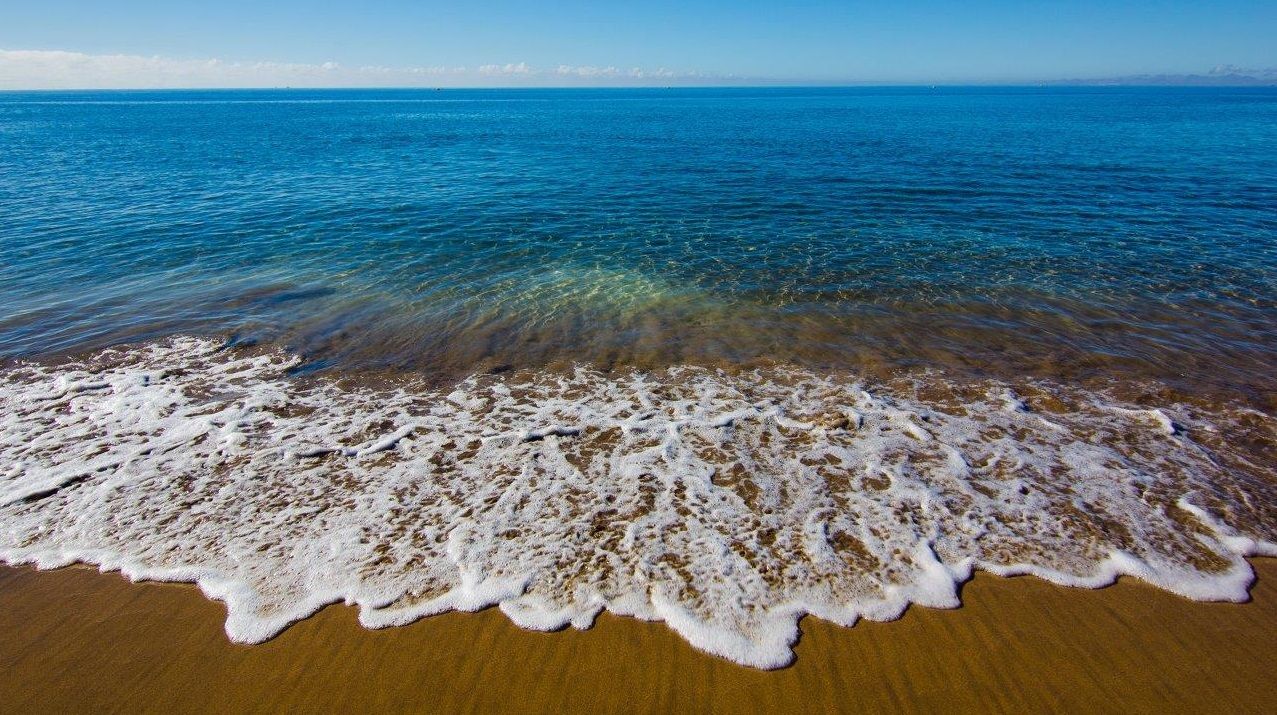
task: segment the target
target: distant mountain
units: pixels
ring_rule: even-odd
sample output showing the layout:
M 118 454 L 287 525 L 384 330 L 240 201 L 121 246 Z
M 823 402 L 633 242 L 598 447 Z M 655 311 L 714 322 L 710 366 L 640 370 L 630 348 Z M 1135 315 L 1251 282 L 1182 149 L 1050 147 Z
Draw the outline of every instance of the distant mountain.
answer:
M 1146 74 L 1104 78 L 1074 79 L 1056 81 L 1048 84 L 1065 84 L 1099 86 L 1143 85 L 1164 86 L 1277 86 L 1277 68 L 1251 69 L 1230 65 L 1220 65 L 1203 74 Z

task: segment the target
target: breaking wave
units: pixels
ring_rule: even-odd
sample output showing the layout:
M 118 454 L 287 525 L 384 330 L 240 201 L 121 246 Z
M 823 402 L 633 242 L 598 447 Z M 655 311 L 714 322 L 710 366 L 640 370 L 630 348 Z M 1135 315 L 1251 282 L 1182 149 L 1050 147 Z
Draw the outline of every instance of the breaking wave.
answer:
M 895 618 L 910 604 L 957 607 L 959 586 L 974 570 L 1038 576 L 1065 585 L 1099 587 L 1127 574 L 1192 599 L 1243 601 L 1254 575 L 1245 556 L 1277 553 L 1277 495 L 1271 480 L 1277 422 L 1241 405 L 1204 406 L 1186 401 L 1130 398 L 1048 382 L 959 381 L 928 372 L 870 385 L 851 376 L 782 366 L 732 372 L 692 366 L 602 373 L 589 368 L 476 376 L 443 390 L 412 374 L 289 377 L 297 359 L 280 352 L 226 347 L 213 340 L 177 338 L 55 364 L 19 364 L 0 373 L 0 560 L 48 567 L 86 561 L 140 579 L 191 581 L 228 606 L 227 632 L 234 641 L 259 642 L 332 602 L 354 603 L 368 628 L 404 624 L 433 613 L 498 605 L 517 625 L 530 628 L 588 627 L 601 610 L 665 622 L 698 648 L 758 668 L 788 664 L 801 615 L 809 613 L 841 624 Z

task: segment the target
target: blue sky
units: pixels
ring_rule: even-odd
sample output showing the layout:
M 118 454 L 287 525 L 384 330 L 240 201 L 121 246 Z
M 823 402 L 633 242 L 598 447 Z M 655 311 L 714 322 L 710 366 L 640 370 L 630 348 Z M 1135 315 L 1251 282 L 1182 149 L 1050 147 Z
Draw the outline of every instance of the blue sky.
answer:
M 1277 1 L 1151 2 L 1036 1 L 810 2 L 795 3 L 701 0 L 624 2 L 324 2 L 320 0 L 225 0 L 193 3 L 173 0 L 0 0 L 0 86 L 54 85 L 59 81 L 145 86 L 186 81 L 192 85 L 311 84 L 635 84 L 739 82 L 747 80 L 824 83 L 1009 82 L 1151 74 L 1202 74 L 1221 64 L 1262 71 L 1277 66 Z

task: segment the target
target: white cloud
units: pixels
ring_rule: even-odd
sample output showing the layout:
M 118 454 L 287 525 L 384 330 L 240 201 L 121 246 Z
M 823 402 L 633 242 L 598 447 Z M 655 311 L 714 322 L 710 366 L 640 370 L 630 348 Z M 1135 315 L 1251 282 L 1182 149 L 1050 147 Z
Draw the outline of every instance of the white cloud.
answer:
M 89 54 L 59 50 L 0 50 L 0 89 L 206 88 L 303 87 L 526 86 L 614 84 L 640 85 L 658 83 L 709 84 L 722 81 L 735 82 L 737 78 L 696 73 L 679 73 L 662 68 L 653 70 L 561 65 L 554 69 L 539 70 L 524 62 L 482 65 L 473 70 L 463 66 L 414 66 L 398 67 L 375 65 L 348 67 L 332 61 L 320 63 L 253 62 L 115 54 Z
M 526 75 L 531 73 L 530 69 L 525 63 L 521 62 L 517 64 L 507 64 L 503 65 L 493 64 L 488 64 L 480 66 L 478 71 L 482 74 L 489 75 Z
M 271 86 L 286 84 L 323 85 L 349 74 L 334 62 L 315 64 L 267 62 L 229 62 L 218 59 L 185 59 L 117 54 L 97 55 L 63 51 L 0 50 L 0 88 L 57 88 Z
M 559 65 L 555 71 L 560 75 L 572 75 L 584 77 L 609 76 L 614 76 L 618 74 L 617 68 L 613 67 L 600 68 L 589 66 L 577 66 Z
M 613 66 L 604 67 L 559 65 L 554 72 L 562 76 L 571 76 L 587 78 L 628 78 L 632 79 L 653 78 L 689 78 L 702 77 L 701 73 L 686 73 L 680 74 L 664 68 L 660 68 L 653 70 L 645 70 L 641 68 L 632 68 L 624 71 Z M 728 79 L 728 77 L 721 77 L 721 79 Z

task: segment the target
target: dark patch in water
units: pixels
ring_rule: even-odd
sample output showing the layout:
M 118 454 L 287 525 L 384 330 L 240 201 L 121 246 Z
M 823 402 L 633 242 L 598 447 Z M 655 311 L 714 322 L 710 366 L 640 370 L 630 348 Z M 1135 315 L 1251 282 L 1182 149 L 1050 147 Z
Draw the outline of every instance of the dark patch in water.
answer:
M 29 494 L 16 501 L 17 503 L 26 504 L 32 504 L 54 495 L 68 488 L 83 482 L 90 478 L 90 475 L 86 474 L 74 477 L 59 485 Z

